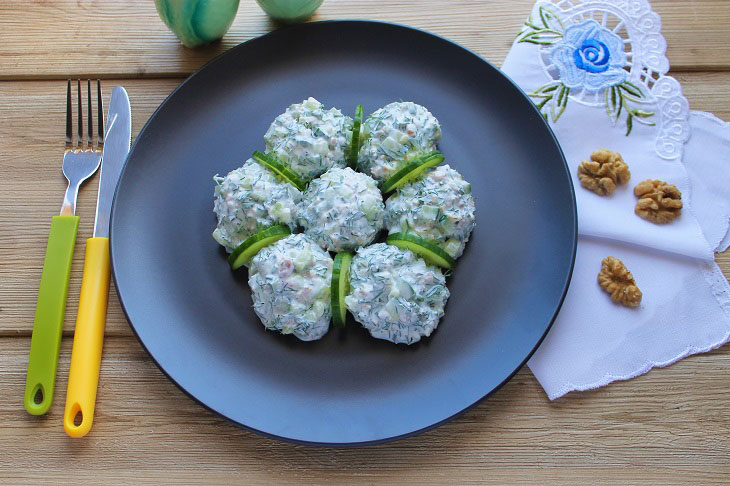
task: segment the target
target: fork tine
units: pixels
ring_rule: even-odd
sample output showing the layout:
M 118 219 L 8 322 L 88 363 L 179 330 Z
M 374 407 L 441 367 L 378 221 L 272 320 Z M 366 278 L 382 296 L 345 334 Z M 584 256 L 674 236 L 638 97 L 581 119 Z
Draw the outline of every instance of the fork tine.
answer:
M 78 141 L 77 145 L 79 148 L 83 148 L 83 120 L 82 103 L 81 90 L 80 79 L 77 80 L 78 93 L 78 97 L 77 101 L 78 107 Z
M 86 140 L 88 149 L 91 150 L 93 142 L 93 118 L 92 113 L 91 92 L 91 88 L 90 79 L 87 79 L 87 111 L 88 127 Z
M 73 144 L 73 140 L 72 135 L 73 135 L 72 124 L 73 126 L 72 117 L 72 111 L 71 88 L 71 80 L 69 79 L 67 83 L 67 87 L 66 126 L 66 148 L 71 149 Z
M 97 79 L 97 98 L 98 126 L 98 130 L 97 137 L 99 149 L 101 149 L 103 145 L 104 141 L 104 118 L 102 106 L 102 94 L 101 89 L 100 80 Z

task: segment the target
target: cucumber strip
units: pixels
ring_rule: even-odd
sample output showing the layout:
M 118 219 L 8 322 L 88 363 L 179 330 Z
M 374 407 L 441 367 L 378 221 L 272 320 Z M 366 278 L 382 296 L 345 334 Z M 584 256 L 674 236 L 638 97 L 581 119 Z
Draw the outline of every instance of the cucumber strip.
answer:
M 338 327 L 345 327 L 346 317 L 346 308 L 344 299 L 349 292 L 349 281 L 350 265 L 352 261 L 353 254 L 346 252 L 336 254 L 334 261 L 331 284 L 331 301 L 333 317 L 333 324 Z
M 422 257 L 427 262 L 450 270 L 455 264 L 454 259 L 444 250 L 435 243 L 412 234 L 404 233 L 393 233 L 387 237 L 386 243 L 401 248 L 410 250 Z
M 385 194 L 389 193 L 402 186 L 419 176 L 426 169 L 437 165 L 444 161 L 444 156 L 438 151 L 433 151 L 418 158 L 397 171 L 389 178 L 384 182 L 381 191 Z
M 304 192 L 306 188 L 305 182 L 285 164 L 281 162 L 271 155 L 269 154 L 265 154 L 259 151 L 255 151 L 252 156 L 255 161 L 273 171 L 276 175 L 295 186 L 300 191 Z
M 355 169 L 357 165 L 360 146 L 360 134 L 363 115 L 363 105 L 358 104 L 355 111 L 355 115 L 353 121 L 353 128 L 350 149 L 348 159 L 348 164 L 351 168 Z
M 291 234 L 290 230 L 287 226 L 281 225 L 275 225 L 266 228 L 249 237 L 236 247 L 232 253 L 228 256 L 228 262 L 234 271 L 248 262 L 263 248 Z

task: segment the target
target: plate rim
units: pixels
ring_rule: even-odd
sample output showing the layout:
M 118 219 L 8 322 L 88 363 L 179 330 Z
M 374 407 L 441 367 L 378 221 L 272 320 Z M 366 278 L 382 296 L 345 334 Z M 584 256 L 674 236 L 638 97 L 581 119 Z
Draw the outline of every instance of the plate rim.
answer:
M 299 445 L 336 448 L 349 448 L 383 444 L 409 438 L 437 428 L 459 417 L 477 406 L 497 392 L 519 372 L 539 348 L 551 329 L 565 300 L 572 278 L 576 259 L 578 235 L 578 222 L 575 189 L 565 155 L 552 129 L 526 93 L 505 73 L 471 49 L 440 35 L 415 27 L 392 22 L 356 19 L 334 19 L 308 22 L 280 27 L 242 42 L 228 49 L 206 62 L 183 80 L 160 104 L 150 116 L 136 136 L 127 156 L 115 188 L 110 217 L 110 258 L 112 275 L 118 299 L 126 320 L 138 342 L 160 371 L 179 389 L 198 404 L 229 423 L 246 430 L 268 438 Z M 371 440 L 348 442 L 325 442 L 304 440 L 271 433 L 237 421 L 216 410 L 199 399 L 174 379 L 158 361 L 141 338 L 129 315 L 117 282 L 114 252 L 113 224 L 117 198 L 122 179 L 127 169 L 127 161 L 135 149 L 139 140 L 157 115 L 176 93 L 195 77 L 209 67 L 237 51 L 266 38 L 275 37 L 283 32 L 300 29 L 308 29 L 321 24 L 355 24 L 383 26 L 411 31 L 438 39 L 466 52 L 494 70 L 513 86 L 528 102 L 553 140 L 561 159 L 570 191 L 571 211 L 573 222 L 573 233 L 570 263 L 559 300 L 550 318 L 546 329 L 532 349 L 516 368 L 502 381 L 490 391 L 466 407 L 439 421 L 424 427 L 402 434 Z

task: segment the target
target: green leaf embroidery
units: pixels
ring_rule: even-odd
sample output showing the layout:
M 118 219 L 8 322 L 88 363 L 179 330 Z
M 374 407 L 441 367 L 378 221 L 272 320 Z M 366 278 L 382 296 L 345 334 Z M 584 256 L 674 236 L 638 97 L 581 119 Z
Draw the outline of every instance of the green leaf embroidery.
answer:
M 532 16 L 530 16 L 525 22 L 525 24 L 526 26 L 536 30 L 538 30 L 542 28 L 534 24 L 532 20 Z
M 540 45 L 553 45 L 563 37 L 564 26 L 562 22 L 554 12 L 542 5 L 538 10 L 540 19 L 541 26 L 534 21 L 532 15 L 526 20 L 524 24 L 528 28 L 519 34 L 516 41 L 518 43 L 530 43 Z
M 618 84 L 618 88 L 632 95 L 637 98 L 642 98 L 642 94 L 641 90 L 631 83 L 627 82 L 625 82 L 619 85 Z
M 648 112 L 641 110 L 634 110 L 631 114 L 637 117 L 644 118 L 653 116 L 655 114 L 652 112 Z
M 552 96 L 548 97 L 545 97 L 540 103 L 536 105 L 538 109 L 538 110 L 542 111 L 542 108 L 551 100 Z
M 549 29 L 538 29 L 540 30 L 526 31 L 518 38 L 517 42 L 522 43 L 524 42 L 541 45 L 552 45 L 558 40 L 562 38 L 562 33 L 560 32 Z
M 539 88 L 534 92 L 530 94 L 531 97 L 546 98 L 550 98 L 556 93 L 552 93 L 556 90 L 561 86 L 562 83 L 556 82 L 551 84 L 547 84 Z
M 641 104 L 650 102 L 641 88 L 633 83 L 627 81 L 618 85 L 610 87 L 606 89 L 606 109 L 615 126 L 621 116 L 622 112 L 626 112 L 626 137 L 630 134 L 633 128 L 634 121 L 650 126 L 654 126 L 655 124 L 645 119 L 655 116 L 653 112 L 632 108 L 629 103 L 637 103 Z
M 539 14 L 542 22 L 545 28 L 548 29 L 559 30 L 561 33 L 564 29 L 564 26 L 562 22 L 556 14 L 549 9 L 542 5 L 539 9 Z
M 551 116 L 553 123 L 557 121 L 566 109 L 569 97 L 570 89 L 562 84 L 556 98 L 556 101 L 552 103 L 551 110 Z
M 618 100 L 617 89 L 614 85 L 606 89 L 606 109 L 607 113 L 611 118 L 614 124 L 616 123 L 619 109 Z
M 654 112 L 633 108 L 629 103 L 647 103 L 652 102 L 646 96 L 643 90 L 633 83 L 625 82 L 619 85 L 609 87 L 605 89 L 606 112 L 615 125 L 621 117 L 622 113 L 626 113 L 626 136 L 630 135 L 635 122 L 650 126 L 656 125 L 647 119 L 654 116 Z M 532 98 L 540 101 L 536 101 L 536 106 L 546 120 L 557 122 L 567 107 L 571 89 L 556 79 L 538 88 L 528 95 Z
M 570 89 L 559 81 L 554 81 L 542 86 L 528 95 L 541 100 L 536 106 L 546 120 L 550 119 L 555 123 L 566 109 L 569 98 Z
M 614 91 L 616 92 L 620 99 L 620 102 L 618 103 L 618 107 L 614 120 L 614 125 L 622 113 L 623 103 L 622 98 L 620 98 L 620 97 L 621 93 L 618 87 L 614 86 Z

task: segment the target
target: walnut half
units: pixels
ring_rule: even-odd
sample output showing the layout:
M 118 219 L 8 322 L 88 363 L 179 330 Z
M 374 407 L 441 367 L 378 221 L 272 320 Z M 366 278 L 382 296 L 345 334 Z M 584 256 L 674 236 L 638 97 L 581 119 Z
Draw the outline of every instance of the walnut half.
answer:
M 620 260 L 612 256 L 608 256 L 602 260 L 602 268 L 598 275 L 598 282 L 601 288 L 609 294 L 612 301 L 630 307 L 635 307 L 640 304 L 642 297 L 642 293 L 638 288 L 632 274 Z
M 676 186 L 657 180 L 647 180 L 638 184 L 634 189 L 634 193 L 639 199 L 635 208 L 635 213 L 639 216 L 652 222 L 660 224 L 669 223 L 681 214 L 681 210 L 683 206 L 681 199 L 681 193 Z
M 582 186 L 600 195 L 609 195 L 614 191 L 617 185 L 627 183 L 630 179 L 630 172 L 628 166 L 623 160 L 619 153 L 603 149 L 592 152 L 590 161 L 583 160 L 578 167 L 578 175 Z

